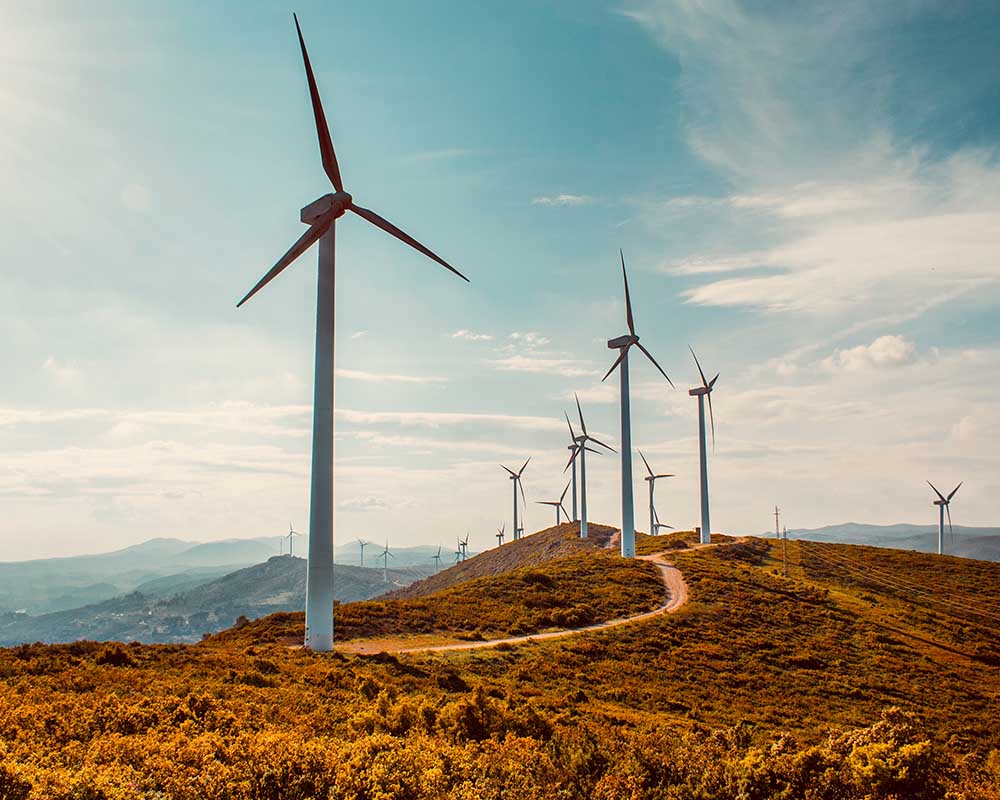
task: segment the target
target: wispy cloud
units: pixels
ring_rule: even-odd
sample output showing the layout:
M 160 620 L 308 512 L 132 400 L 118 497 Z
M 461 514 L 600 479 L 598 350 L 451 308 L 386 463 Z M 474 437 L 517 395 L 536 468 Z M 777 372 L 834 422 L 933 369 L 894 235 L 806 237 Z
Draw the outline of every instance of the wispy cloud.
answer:
M 341 511 L 354 512 L 366 512 L 386 510 L 389 506 L 384 499 L 373 495 L 364 496 L 338 501 L 337 505 L 337 509 Z
M 491 334 L 481 333 L 465 329 L 461 329 L 452 333 L 452 338 L 461 339 L 469 341 L 492 341 L 494 338 Z
M 553 206 L 580 206 L 592 203 L 594 198 L 588 195 L 581 195 L 565 193 L 551 196 L 539 196 L 532 199 L 532 205 Z
M 581 362 L 571 359 L 552 358 L 530 355 L 511 355 L 491 362 L 498 370 L 543 374 L 553 374 L 568 377 L 576 377 L 596 374 L 594 370 L 583 366 Z
M 374 373 L 365 371 L 337 368 L 336 373 L 337 377 L 371 383 L 396 383 L 429 384 L 445 383 L 448 379 L 441 377 L 404 375 L 387 373 Z
M 842 369 L 850 371 L 856 371 L 873 368 L 893 368 L 912 362 L 915 356 L 915 347 L 913 342 L 901 335 L 886 335 L 878 338 L 869 344 L 846 349 L 839 349 L 823 361 L 823 366 L 829 369 Z

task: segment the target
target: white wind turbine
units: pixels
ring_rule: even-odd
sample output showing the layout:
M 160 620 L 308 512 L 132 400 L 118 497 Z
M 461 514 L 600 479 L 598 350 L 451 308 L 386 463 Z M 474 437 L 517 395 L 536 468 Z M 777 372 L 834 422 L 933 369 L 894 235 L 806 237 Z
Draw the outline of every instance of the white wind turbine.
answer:
M 364 550 L 370 543 L 362 539 L 358 539 L 358 543 L 360 547 L 360 566 L 364 568 Z
M 650 533 L 656 535 L 657 521 L 654 504 L 654 492 L 656 480 L 664 478 L 674 477 L 674 474 L 654 474 L 645 456 L 639 451 L 638 451 L 647 471 L 648 475 L 644 479 L 649 483 L 649 497 Z
M 285 536 L 288 540 L 289 545 L 288 548 L 289 552 L 288 555 L 291 556 L 293 555 L 293 537 L 300 536 L 302 535 L 294 531 L 290 522 L 289 527 L 289 532 Z
M 306 73 L 318 137 L 323 168 L 336 191 L 325 195 L 303 208 L 299 218 L 310 227 L 288 251 L 237 305 L 241 306 L 316 242 L 320 242 L 318 274 L 310 513 L 306 600 L 305 646 L 318 651 L 330 651 L 333 646 L 333 570 L 334 407 L 335 222 L 349 210 L 399 239 L 465 280 L 465 276 L 423 245 L 373 211 L 357 205 L 345 190 L 313 72 L 299 24 L 296 16 L 295 23 Z
M 591 436 L 587 432 L 578 397 L 575 393 L 575 399 L 578 410 L 578 415 L 582 433 L 578 437 L 573 430 L 567 414 L 564 412 L 570 432 L 577 449 L 572 453 L 564 471 L 574 464 L 578 456 L 580 460 L 580 538 L 587 538 L 588 534 L 586 467 L 586 452 L 597 453 L 601 452 L 587 446 L 587 442 L 593 442 L 615 453 L 611 447 Z
M 526 500 L 524 496 L 523 486 L 521 483 L 521 477 L 524 470 L 530 461 L 530 456 L 516 473 L 504 465 L 500 465 L 504 470 L 508 472 L 513 484 L 513 537 L 515 541 L 519 539 L 522 528 L 518 524 L 518 489 L 520 488 L 521 495 L 526 507 Z
M 551 506 L 555 508 L 556 516 L 556 524 L 557 526 L 561 524 L 561 514 L 566 514 L 568 520 L 569 519 L 569 515 L 563 505 L 563 501 L 571 484 L 568 482 L 559 499 L 555 501 L 536 501 L 537 504 L 541 504 Z
M 712 380 L 708 381 L 692 348 L 689 346 L 703 384 L 689 390 L 689 396 L 698 396 L 699 422 L 700 491 L 701 495 L 701 521 L 700 542 L 704 544 L 710 543 L 711 539 L 706 437 L 705 422 L 705 399 L 708 399 L 709 416 L 711 424 L 713 451 L 715 447 L 714 414 L 712 409 L 711 394 L 719 376 L 718 372 Z
M 383 558 L 383 578 L 385 583 L 388 583 L 387 564 L 389 558 L 394 556 L 389 548 L 388 541 L 387 539 L 385 545 L 383 552 L 378 555 L 377 558 Z
M 668 525 L 660 523 L 658 516 L 654 508 L 654 517 L 653 534 L 658 535 L 661 528 L 669 529 L 670 530 L 674 530 L 673 526 Z
M 495 534 L 498 540 L 498 547 L 502 546 L 505 536 L 505 522 L 503 522 L 501 528 L 497 529 L 497 533 Z
M 620 364 L 621 454 L 622 459 L 621 476 L 622 514 L 621 545 L 621 556 L 627 558 L 635 558 L 634 504 L 633 497 L 630 404 L 628 352 L 634 345 L 650 360 L 672 387 L 672 382 L 651 354 L 639 341 L 639 337 L 636 333 L 633 318 L 623 252 L 620 250 L 623 274 L 627 323 L 630 333 L 607 341 L 608 348 L 620 350 L 619 356 L 601 381 L 605 380 Z
M 441 546 L 439 545 L 437 552 L 434 556 L 430 557 L 435 561 L 436 567 L 436 571 L 440 571 L 441 565 Z
M 949 530 L 953 531 L 950 510 L 950 502 L 961 486 L 963 482 L 961 482 L 945 497 L 934 485 L 927 481 L 928 484 L 933 490 L 939 499 L 934 501 L 934 505 L 939 506 L 939 524 L 938 547 L 938 555 L 944 554 L 944 525 L 945 515 L 947 514 Z

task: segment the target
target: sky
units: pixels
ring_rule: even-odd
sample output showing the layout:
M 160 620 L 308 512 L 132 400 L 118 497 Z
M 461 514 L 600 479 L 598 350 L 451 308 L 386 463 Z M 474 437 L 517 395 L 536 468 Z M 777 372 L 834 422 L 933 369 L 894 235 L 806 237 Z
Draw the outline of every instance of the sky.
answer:
M 601 382 L 614 357 L 605 341 L 626 332 L 618 248 L 626 253 L 637 332 L 677 386 L 674 391 L 642 356 L 631 357 L 632 439 L 657 471 L 677 474 L 656 486 L 660 519 L 681 529 L 698 525 L 696 371 L 687 346 L 719 380 L 713 395 L 717 440 L 710 462 L 713 529 L 734 534 L 768 531 L 776 503 L 790 529 L 841 523 L 935 523 L 929 479 L 945 492 L 965 480 L 952 508 L 956 525 L 1000 525 L 1000 159 L 1000 9 L 988 2 L 789 3 L 677 0 L 454 2 L 301 3 L 297 6 L 348 191 L 466 273 L 469 285 L 354 215 L 337 227 L 336 540 L 448 545 L 469 530 L 472 550 L 495 545 L 495 528 L 512 523 L 511 483 L 500 466 L 524 463 L 528 532 L 555 522 L 547 506 L 565 487 L 568 434 L 563 417 L 578 392 L 590 432 L 616 447 L 620 439 L 617 373 Z M 274 535 L 307 528 L 317 251 L 312 250 L 239 310 L 234 306 L 303 231 L 298 210 L 331 189 L 323 173 L 290 8 L 268 3 L 54 3 L 0 3 L 0 338 L 0 559 L 13 560 L 107 550 L 162 536 L 202 541 Z M 610 454 L 587 460 L 591 519 L 620 526 L 619 458 Z M 634 455 L 636 527 L 648 527 L 642 462 Z

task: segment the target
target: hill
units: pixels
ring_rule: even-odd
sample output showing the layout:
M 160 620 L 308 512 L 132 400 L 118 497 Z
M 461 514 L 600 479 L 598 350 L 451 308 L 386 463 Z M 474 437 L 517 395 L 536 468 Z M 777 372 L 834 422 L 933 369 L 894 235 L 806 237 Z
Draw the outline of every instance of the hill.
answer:
M 306 561 L 297 557 L 272 556 L 267 562 L 238 570 L 210 580 L 192 579 L 194 586 L 163 596 L 167 587 L 180 585 L 177 576 L 148 582 L 154 591 L 137 591 L 99 603 L 38 616 L 21 614 L 0 616 L 0 645 L 8 646 L 25 642 L 63 642 L 84 639 L 154 642 L 197 642 L 206 634 L 231 626 L 241 616 L 251 618 L 305 607 Z M 386 587 L 382 570 L 335 565 L 335 600 L 345 602 L 369 598 L 384 592 Z M 413 568 L 388 571 L 389 585 L 403 585 L 422 574 Z
M 1000 565 L 886 550 L 790 541 L 786 577 L 779 543 L 759 539 L 723 540 L 715 548 L 681 548 L 669 554 L 688 582 L 689 602 L 676 613 L 572 638 L 461 652 L 358 655 L 317 653 L 224 635 L 197 645 L 35 645 L 0 651 L 0 797 L 147 797 L 276 800 L 280 798 L 671 798 L 807 798 L 811 800 L 996 800 L 1000 795 L 1000 681 L 996 650 L 1000 596 Z M 594 572 L 585 579 L 595 594 L 615 595 L 601 568 L 616 569 L 616 560 L 595 550 L 563 557 L 593 559 Z M 497 585 L 484 575 L 463 589 L 487 608 Z M 561 562 L 558 558 L 535 568 L 542 573 Z
M 487 550 L 465 561 L 459 562 L 424 579 L 387 594 L 386 599 L 400 599 L 424 597 L 473 579 L 502 574 L 519 568 L 540 564 L 563 557 L 607 548 L 617 529 L 602 525 L 588 524 L 588 539 L 581 539 L 579 535 L 579 523 L 570 522 L 544 529 L 515 541 L 507 542 L 500 547 Z
M 934 525 L 897 524 L 884 526 L 853 523 L 846 523 L 813 529 L 788 529 L 789 538 L 910 550 L 929 553 L 937 553 L 938 526 Z M 953 533 L 946 531 L 945 540 L 945 552 L 952 555 L 983 560 L 1000 561 L 1000 528 L 954 526 Z

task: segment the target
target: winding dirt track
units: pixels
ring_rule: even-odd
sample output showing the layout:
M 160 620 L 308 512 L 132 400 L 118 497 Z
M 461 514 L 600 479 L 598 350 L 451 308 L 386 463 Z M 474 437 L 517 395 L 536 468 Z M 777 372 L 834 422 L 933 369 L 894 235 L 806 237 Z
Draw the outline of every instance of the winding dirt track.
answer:
M 502 639 L 420 646 L 408 646 L 405 640 L 378 639 L 344 643 L 336 646 L 336 650 L 347 653 L 370 654 L 382 652 L 405 653 L 427 653 L 451 651 L 464 651 L 491 648 L 501 645 L 513 646 L 534 642 L 576 636 L 590 632 L 632 624 L 676 611 L 686 603 L 688 598 L 688 589 L 679 570 L 671 563 L 664 559 L 664 552 L 638 558 L 649 561 L 658 567 L 666 592 L 663 604 L 654 610 L 627 617 L 615 619 L 579 628 L 564 629 Z

